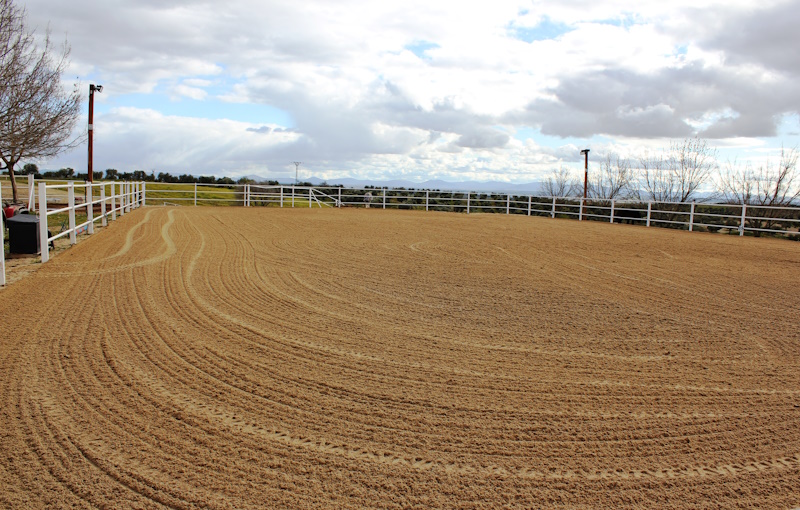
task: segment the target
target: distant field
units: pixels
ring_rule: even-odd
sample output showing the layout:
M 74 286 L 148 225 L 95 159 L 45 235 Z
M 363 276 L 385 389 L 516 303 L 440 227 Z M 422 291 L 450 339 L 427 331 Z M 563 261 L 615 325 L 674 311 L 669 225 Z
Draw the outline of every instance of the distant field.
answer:
M 147 182 L 147 193 L 148 205 L 161 205 L 165 203 L 176 205 L 193 205 L 195 201 L 195 185 L 180 183 L 163 183 Z M 203 185 L 197 185 L 197 204 L 202 205 L 242 205 L 241 190 L 225 186 Z M 57 201 L 66 203 L 67 197 L 66 187 L 48 190 L 49 201 Z M 10 201 L 12 196 L 11 184 L 7 177 L 0 177 L 0 186 L 2 186 L 2 196 L 5 201 Z M 28 198 L 27 177 L 21 176 L 17 181 L 20 199 L 26 203 Z M 75 194 L 77 203 L 83 202 L 86 197 L 84 188 L 77 188 Z M 57 180 L 36 180 L 36 185 L 41 182 L 49 184 L 66 185 L 69 181 Z M 107 193 L 110 193 L 110 187 L 112 183 L 117 185 L 117 192 L 119 192 L 120 181 L 95 181 L 95 184 L 104 183 L 108 184 Z M 94 188 L 93 195 L 95 200 L 100 199 L 100 189 Z M 77 187 L 83 185 L 85 181 L 73 181 Z
M 137 209 L 4 290 L 0 350 L 0 507 L 221 508 L 619 508 L 800 507 L 800 336 L 798 329 L 800 253 L 795 243 L 638 227 L 488 214 L 473 215 L 392 210 L 162 207 Z

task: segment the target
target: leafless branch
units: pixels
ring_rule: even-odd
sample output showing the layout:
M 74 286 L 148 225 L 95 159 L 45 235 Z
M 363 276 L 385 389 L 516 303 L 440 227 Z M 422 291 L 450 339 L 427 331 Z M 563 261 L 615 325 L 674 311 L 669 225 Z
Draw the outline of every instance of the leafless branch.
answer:
M 82 139 L 73 137 L 73 129 L 80 114 L 82 98 L 76 83 L 70 92 L 64 89 L 61 79 L 69 64 L 69 48 L 66 43 L 60 48 L 53 47 L 48 30 L 41 45 L 36 44 L 34 33 L 28 30 L 25 24 L 26 11 L 14 5 L 13 0 L 0 0 L 0 159 L 9 170 L 12 184 L 13 199 L 17 201 L 17 191 L 13 167 L 22 159 L 40 159 L 52 157 L 80 143 Z

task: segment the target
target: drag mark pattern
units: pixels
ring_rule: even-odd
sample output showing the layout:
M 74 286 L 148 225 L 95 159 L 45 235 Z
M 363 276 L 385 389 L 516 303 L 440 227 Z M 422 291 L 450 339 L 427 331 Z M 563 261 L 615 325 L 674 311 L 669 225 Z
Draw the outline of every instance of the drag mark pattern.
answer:
M 251 508 L 654 507 L 664 508 L 749 506 L 791 509 L 800 505 L 800 340 L 797 327 L 800 251 L 791 243 L 542 219 L 372 210 L 299 210 L 220 208 L 148 208 L 135 211 L 5 290 L 0 345 L 0 507 L 21 508 Z

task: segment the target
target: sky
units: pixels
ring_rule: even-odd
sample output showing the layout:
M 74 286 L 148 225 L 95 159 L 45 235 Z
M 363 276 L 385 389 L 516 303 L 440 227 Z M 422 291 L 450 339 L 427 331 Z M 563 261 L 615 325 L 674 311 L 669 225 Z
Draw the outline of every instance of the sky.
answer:
M 669 147 L 670 141 L 698 136 L 717 148 L 720 160 L 762 160 L 800 142 L 800 57 L 800 1 L 588 0 L 466 2 L 445 0 L 292 0 L 103 0 L 17 0 L 27 10 L 29 25 L 71 45 L 71 64 L 64 83 L 79 83 L 88 96 L 89 84 L 103 84 L 103 92 L 95 95 L 94 168 L 240 177 L 251 174 L 290 182 L 300 161 L 300 180 L 313 176 L 326 179 L 485 181 L 520 183 L 540 180 L 559 166 L 582 170 L 581 149 L 590 148 L 590 162 L 612 152 L 628 157 Z M 86 172 L 87 144 L 51 160 L 38 162 L 42 169 L 69 167 Z M 79 121 L 78 132 L 86 133 L 88 113 Z

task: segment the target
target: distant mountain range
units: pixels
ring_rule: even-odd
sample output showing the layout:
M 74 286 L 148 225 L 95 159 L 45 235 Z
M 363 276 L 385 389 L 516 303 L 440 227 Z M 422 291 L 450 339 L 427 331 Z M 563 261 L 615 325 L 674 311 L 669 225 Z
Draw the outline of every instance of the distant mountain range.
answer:
M 422 182 L 417 182 L 402 180 L 395 180 L 381 181 L 346 178 L 325 180 L 317 177 L 312 177 L 307 179 L 301 179 L 301 182 L 309 182 L 314 185 L 318 185 L 324 182 L 330 185 L 340 185 L 351 187 L 361 188 L 368 186 L 395 188 L 431 189 L 442 190 L 465 191 L 504 192 L 540 192 L 542 188 L 541 182 L 534 182 L 519 184 L 495 181 L 468 181 L 452 182 L 440 180 L 430 180 Z M 245 177 L 258 181 L 266 181 L 271 179 L 262 176 L 254 175 L 249 175 Z M 294 180 L 277 180 L 283 184 L 293 184 Z

